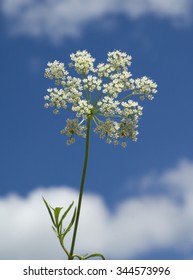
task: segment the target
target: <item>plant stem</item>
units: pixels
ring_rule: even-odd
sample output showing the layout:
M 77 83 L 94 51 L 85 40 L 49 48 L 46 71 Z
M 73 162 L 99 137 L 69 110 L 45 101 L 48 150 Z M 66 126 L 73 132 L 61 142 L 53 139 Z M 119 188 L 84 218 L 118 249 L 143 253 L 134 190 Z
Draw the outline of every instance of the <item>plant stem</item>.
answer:
M 69 260 L 73 260 L 73 255 L 76 238 L 78 225 L 79 221 L 81 207 L 82 201 L 83 192 L 84 188 L 84 184 L 85 180 L 87 167 L 88 161 L 89 148 L 90 138 L 90 132 L 91 120 L 91 116 L 88 116 L 87 125 L 86 143 L 85 146 L 85 153 L 84 164 L 82 174 L 80 189 L 79 196 L 77 211 L 75 223 L 72 240 L 70 254 L 68 258 Z

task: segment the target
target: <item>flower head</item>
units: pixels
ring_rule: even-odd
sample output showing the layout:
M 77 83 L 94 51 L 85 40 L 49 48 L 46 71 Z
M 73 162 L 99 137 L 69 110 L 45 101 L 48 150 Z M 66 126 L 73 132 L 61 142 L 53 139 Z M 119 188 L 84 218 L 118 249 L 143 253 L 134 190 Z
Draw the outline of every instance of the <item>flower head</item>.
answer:
M 69 64 L 70 67 L 74 67 L 78 74 L 88 74 L 89 71 L 93 71 L 94 69 L 94 68 L 93 64 L 95 60 L 92 56 L 90 56 L 92 55 L 85 50 L 83 51 L 77 51 L 74 55 L 74 53 L 70 55 L 70 57 L 72 61 L 73 62 Z
M 77 75 L 75 76 L 70 76 L 63 63 L 55 60 L 52 64 L 50 61 L 45 71 L 45 78 L 54 79 L 57 87 L 47 89 L 48 94 L 44 98 L 46 102 L 44 108 L 53 107 L 53 113 L 58 113 L 62 109 L 74 112 L 76 116 L 75 120 L 68 117 L 66 127 L 60 132 L 69 136 L 68 144 L 74 143 L 75 139 L 74 136 L 86 137 L 86 127 L 83 123 L 87 120 L 88 116 L 92 119 L 95 124 L 94 132 L 99 134 L 100 138 L 106 138 L 107 143 L 121 144 L 125 148 L 128 139 L 135 141 L 137 140 L 138 130 L 137 132 L 139 118 L 141 117 L 143 108 L 135 99 L 139 96 L 140 100 L 148 99 L 152 100 L 157 91 L 157 84 L 153 81 L 145 76 L 141 78 L 134 79 L 129 69 L 131 65 L 131 56 L 123 52 L 116 50 L 107 54 L 107 59 L 106 63 L 99 63 L 95 68 L 94 64 L 95 60 L 88 51 L 82 50 L 70 55 L 71 61 L 68 67 L 73 67 Z

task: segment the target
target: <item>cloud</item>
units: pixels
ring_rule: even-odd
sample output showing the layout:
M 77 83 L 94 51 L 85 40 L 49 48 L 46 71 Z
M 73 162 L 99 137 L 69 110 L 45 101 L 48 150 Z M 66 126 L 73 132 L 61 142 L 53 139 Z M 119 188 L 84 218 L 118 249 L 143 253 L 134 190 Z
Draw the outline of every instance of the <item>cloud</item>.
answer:
M 111 15 L 122 14 L 132 19 L 140 18 L 146 15 L 153 15 L 156 17 L 160 17 L 167 18 L 172 21 L 178 19 L 185 21 L 189 20 L 191 18 L 192 4 L 192 0 L 120 0 L 97 0 L 46 0 L 42 1 L 36 0 L 2 0 L 1 9 L 6 18 L 9 25 L 10 29 L 13 34 L 22 34 L 37 37 L 44 36 L 48 37 L 52 40 L 60 40 L 67 36 L 79 36 L 84 30 L 84 28 L 94 20 L 102 21 L 106 15 Z
M 165 190 L 162 194 L 154 194 L 150 193 L 127 198 L 123 201 L 118 203 L 113 212 L 110 211 L 100 195 L 86 193 L 83 200 L 83 205 L 77 241 L 76 252 L 82 254 L 86 253 L 99 252 L 103 253 L 110 259 L 136 258 L 145 253 L 151 252 L 158 249 L 165 249 L 184 250 L 188 253 L 193 244 L 193 205 L 192 201 L 193 193 L 193 161 L 182 160 L 177 166 L 158 175 L 156 180 L 154 176 L 149 182 L 155 186 L 162 184 Z M 5 197 L 0 197 L 0 221 L 1 227 L 0 250 L 0 259 L 60 259 L 64 258 L 63 253 L 59 246 L 58 241 L 51 229 L 51 222 L 42 201 L 42 194 L 53 207 L 60 206 L 67 208 L 69 204 L 73 201 L 77 202 L 78 194 L 76 190 L 65 186 L 57 186 L 59 187 L 39 188 L 29 193 L 27 197 L 23 198 L 15 194 L 11 194 Z M 176 194 L 182 198 L 182 202 L 179 204 Z M 67 241 L 67 247 L 69 247 L 69 238 Z
M 126 9 L 127 14 L 128 14 L 132 17 L 137 17 L 141 16 L 145 14 L 152 14 L 159 17 L 167 17 L 171 19 L 180 17 L 186 19 L 189 14 L 191 5 L 192 5 L 192 0 L 144 0 L 135 0 L 127 1 L 125 0 L 124 2 Z

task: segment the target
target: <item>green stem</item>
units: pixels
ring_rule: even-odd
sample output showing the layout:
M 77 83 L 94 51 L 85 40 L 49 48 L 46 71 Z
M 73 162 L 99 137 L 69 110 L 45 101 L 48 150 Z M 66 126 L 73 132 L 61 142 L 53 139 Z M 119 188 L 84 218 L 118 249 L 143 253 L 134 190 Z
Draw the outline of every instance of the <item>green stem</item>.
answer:
M 63 243 L 59 237 L 59 241 L 62 248 L 68 257 L 69 258 L 70 257 L 69 253 L 63 244 Z
M 72 240 L 70 254 L 68 258 L 70 260 L 74 259 L 73 258 L 73 255 L 76 238 L 78 225 L 79 221 L 81 207 L 82 201 L 83 192 L 84 188 L 84 184 L 85 180 L 87 167 L 88 161 L 89 148 L 90 138 L 90 132 L 91 120 L 91 116 L 88 116 L 87 127 L 86 141 L 85 148 L 85 154 L 83 170 L 82 175 L 80 188 L 78 204 L 76 218 L 75 223 Z
M 129 94 L 127 95 L 118 101 L 121 102 L 128 98 L 129 97 L 135 95 L 133 94 Z

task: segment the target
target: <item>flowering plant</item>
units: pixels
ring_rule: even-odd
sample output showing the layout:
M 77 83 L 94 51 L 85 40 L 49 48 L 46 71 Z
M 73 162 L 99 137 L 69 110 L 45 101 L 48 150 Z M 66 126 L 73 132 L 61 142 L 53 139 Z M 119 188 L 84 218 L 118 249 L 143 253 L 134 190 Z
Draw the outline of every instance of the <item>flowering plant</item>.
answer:
M 137 95 L 142 102 L 145 99 L 152 100 L 157 91 L 157 84 L 145 76 L 141 78 L 134 79 L 129 69 L 131 65 L 132 57 L 124 52 L 117 51 L 109 52 L 106 63 L 100 63 L 95 67 L 94 65 L 95 59 L 85 50 L 70 54 L 71 62 L 68 66 L 76 71 L 76 76 L 71 76 L 66 69 L 64 64 L 56 60 L 47 64 L 49 66 L 45 70 L 45 77 L 51 79 L 55 80 L 56 87 L 47 89 L 48 94 L 44 98 L 46 102 L 45 108 L 53 107 L 53 113 L 58 114 L 60 109 L 64 109 L 75 113 L 75 118 L 66 120 L 66 126 L 61 130 L 61 134 L 64 134 L 68 136 L 67 144 L 71 144 L 75 142 L 75 137 L 80 136 L 86 138 L 85 149 L 85 156 L 79 196 L 78 205 L 75 209 L 69 225 L 64 231 L 63 226 L 63 221 L 73 205 L 73 202 L 59 219 L 62 208 L 57 207 L 53 208 L 44 200 L 53 223 L 53 228 L 59 239 L 61 246 L 67 255 L 69 260 L 76 258 L 83 260 L 93 257 L 99 257 L 104 259 L 103 255 L 98 253 L 89 255 L 81 256 L 74 254 L 74 249 L 78 226 L 82 199 L 88 159 L 91 128 L 92 123 L 95 125 L 94 132 L 99 134 L 100 138 L 105 138 L 107 143 L 116 145 L 120 144 L 122 147 L 126 147 L 128 140 L 136 141 L 138 133 L 137 129 L 139 119 L 142 114 L 143 107 L 138 104 L 134 99 Z M 64 238 L 73 226 L 74 227 L 70 252 L 64 245 Z

